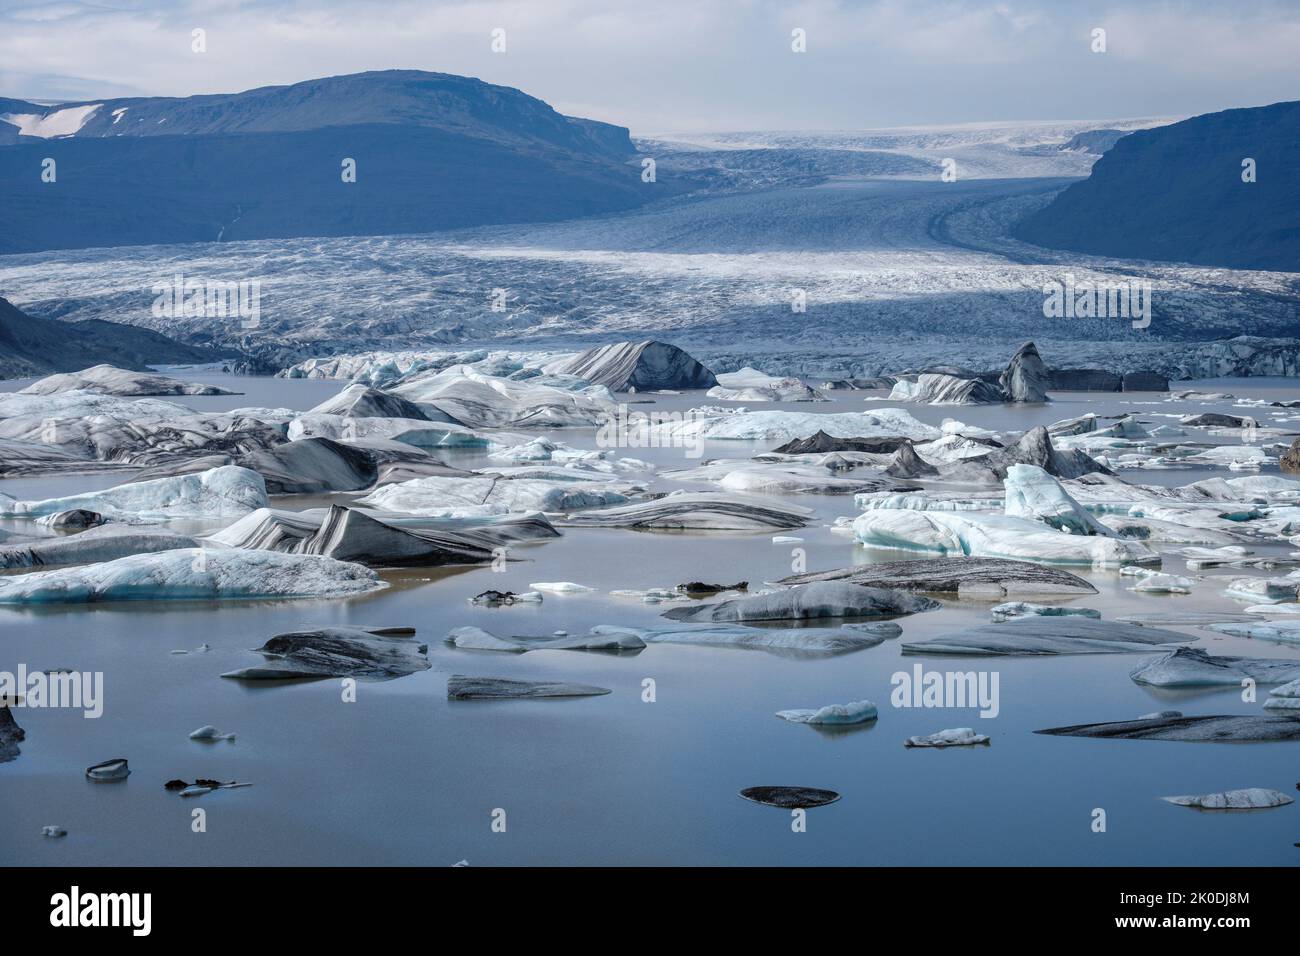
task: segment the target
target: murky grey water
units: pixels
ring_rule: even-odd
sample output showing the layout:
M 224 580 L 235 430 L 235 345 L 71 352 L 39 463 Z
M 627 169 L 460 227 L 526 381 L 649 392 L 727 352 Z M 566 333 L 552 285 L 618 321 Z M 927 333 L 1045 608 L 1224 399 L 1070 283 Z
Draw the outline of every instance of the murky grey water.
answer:
M 1129 717 L 1170 706 L 1191 713 L 1258 713 L 1233 690 L 1173 695 L 1142 688 L 1127 677 L 1140 655 L 1030 659 L 901 658 L 897 642 L 822 661 L 751 650 L 654 645 L 632 657 L 555 650 L 516 655 L 450 649 L 441 640 L 452 627 L 473 623 L 500 634 L 578 633 L 597 623 L 654 624 L 663 609 L 607 595 L 609 589 L 667 586 L 691 579 L 770 581 L 790 573 L 791 551 L 761 534 L 674 535 L 571 529 L 563 538 L 520 550 L 507 571 L 385 572 L 389 590 L 347 601 L 172 603 L 0 610 L 0 669 L 65 667 L 105 672 L 106 711 L 97 721 L 59 710 L 16 710 L 27 735 L 19 759 L 0 766 L 0 861 L 12 864 L 474 864 L 1293 864 L 1300 861 L 1297 806 L 1262 813 L 1208 814 L 1167 805 L 1158 796 L 1257 786 L 1293 792 L 1300 777 L 1296 744 L 1231 745 L 1073 739 L 1033 735 L 1038 728 Z M 386 683 L 361 683 L 356 703 L 344 703 L 335 680 L 252 689 L 217 675 L 261 660 L 248 650 L 278 631 L 337 622 L 414 625 L 429 644 L 432 670 Z M 890 676 L 919 662 L 928 669 L 995 670 L 1000 674 L 1001 714 L 982 720 L 974 710 L 909 710 L 890 707 Z M 1156 396 L 1062 395 L 1044 408 L 909 408 L 918 418 L 1016 430 L 1082 413 L 1230 410 L 1230 405 L 1139 404 Z M 609 696 L 574 700 L 448 703 L 444 684 L 451 673 L 574 680 L 612 688 Z M 1084 572 L 1102 593 L 1072 602 L 1115 615 L 1172 608 L 1232 609 L 1218 580 L 1242 571 L 1208 571 L 1191 596 L 1137 595 L 1115 572 Z M 835 517 L 854 513 L 852 497 L 800 497 L 818 516 L 800 536 L 812 569 L 907 556 L 863 551 L 826 527 Z M 830 735 L 774 718 L 775 710 L 865 698 L 880 705 L 880 720 L 864 729 Z M 807 833 L 793 834 L 787 812 L 743 801 L 739 789 L 762 784 L 821 786 L 842 792 L 841 802 L 809 812 Z M 315 404 L 341 384 L 258 379 L 238 398 L 180 400 L 197 408 Z M 596 593 L 547 597 L 541 606 L 477 609 L 465 600 L 488 587 L 523 591 L 532 581 L 572 580 L 594 587 Z M 916 639 L 987 621 L 987 604 L 950 601 L 941 610 L 901 620 L 905 638 Z M 906 751 L 904 737 L 969 725 L 993 738 L 990 748 Z M 1178 627 L 1216 653 L 1296 657 L 1295 649 Z M 162 789 L 165 779 L 198 776 L 251 781 L 255 786 L 185 800 Z M 49 495 L 112 482 L 100 475 L 0 482 L 0 492 Z M 115 756 L 129 757 L 134 773 L 124 783 L 98 784 L 84 778 L 85 766 Z M 1298 397 L 1296 382 L 1210 382 L 1239 396 Z M 199 744 L 186 735 L 206 722 L 239 734 L 235 743 Z M 1125 472 L 1130 479 L 1182 485 L 1207 471 Z M 742 457 L 767 446 L 714 442 L 705 457 Z M 845 393 L 832 405 L 788 406 L 816 412 L 863 408 L 862 393 Z M 679 449 L 628 451 L 666 466 L 687 466 Z M 568 430 L 556 436 L 577 447 L 595 447 L 591 432 Z M 698 404 L 698 396 L 657 397 L 663 408 Z M 191 810 L 207 810 L 207 833 L 191 832 Z M 1091 832 L 1092 810 L 1107 810 L 1107 833 Z M 62 841 L 40 837 L 47 823 L 69 829 Z M 492 832 L 492 811 L 506 810 L 506 832 Z M 641 701 L 644 678 L 656 681 L 656 702 Z M 171 654 L 207 642 L 209 653 Z

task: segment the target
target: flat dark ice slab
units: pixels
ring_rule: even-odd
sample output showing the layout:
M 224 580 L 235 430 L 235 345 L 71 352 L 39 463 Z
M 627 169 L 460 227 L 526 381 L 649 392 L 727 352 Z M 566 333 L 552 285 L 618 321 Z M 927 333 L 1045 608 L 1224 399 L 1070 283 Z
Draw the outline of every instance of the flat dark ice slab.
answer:
M 1233 623 L 1258 622 L 1260 616 L 1224 611 L 1173 610 L 1165 612 L 1136 613 L 1113 618 L 1116 622 L 1146 626 L 1174 625 L 1197 626 L 1224 623 Z
M 840 794 L 834 791 L 823 789 L 804 787 L 758 786 L 740 790 L 740 796 L 753 802 L 785 809 L 812 808 L 829 804 L 840 800 Z
M 396 635 L 410 632 L 400 628 L 327 627 L 318 629 L 285 633 L 272 638 L 256 650 L 272 659 L 272 663 L 224 673 L 222 677 L 245 680 L 273 680 L 353 677 L 372 680 L 388 680 L 429 669 L 427 646 Z
M 1260 684 L 1283 684 L 1300 679 L 1300 662 L 1293 659 L 1259 658 L 1213 655 L 1200 648 L 1180 647 L 1160 656 L 1143 661 L 1130 675 L 1136 683 L 1154 686 L 1187 688 L 1225 686 L 1239 686 L 1248 678 Z
M 1034 733 L 1047 735 L 1123 739 L 1137 739 L 1194 742 L 1254 742 L 1300 740 L 1300 719 L 1250 714 L 1166 717 L 1076 725 L 1038 730 Z
M 1065 571 L 1029 562 L 1008 559 L 965 557 L 945 557 L 863 565 L 795 575 L 782 579 L 777 583 L 788 586 L 819 581 L 842 580 L 861 585 L 938 593 L 997 597 L 1035 595 L 1096 594 L 1096 588 L 1082 578 Z
M 564 682 L 532 681 L 498 677 L 478 677 L 453 674 L 448 680 L 447 691 L 447 700 L 505 699 L 561 698 L 605 695 L 611 693 L 610 689 L 589 685 Z
M 903 643 L 900 650 L 905 654 L 966 655 L 973 656 L 1044 656 L 1084 654 L 1151 652 L 1153 646 L 1189 643 L 1193 637 L 1173 631 L 1081 617 L 1054 617 L 1032 616 L 994 624 L 983 625 L 921 641 Z
M 665 612 L 663 616 L 672 620 L 709 623 L 800 620 L 909 614 L 937 609 L 941 606 L 937 601 L 902 591 L 862 586 L 848 582 L 825 581 L 767 594 L 755 595 L 692 607 L 678 607 Z

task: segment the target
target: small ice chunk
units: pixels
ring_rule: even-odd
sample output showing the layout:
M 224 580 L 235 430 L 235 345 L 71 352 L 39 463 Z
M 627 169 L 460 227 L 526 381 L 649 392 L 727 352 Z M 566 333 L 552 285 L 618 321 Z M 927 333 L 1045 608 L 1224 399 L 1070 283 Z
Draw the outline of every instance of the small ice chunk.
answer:
M 542 591 L 554 593 L 580 593 L 593 591 L 594 588 L 570 582 L 533 582 L 528 586 L 536 591 Z
M 844 704 L 827 705 L 816 709 L 798 709 L 778 711 L 775 716 L 791 722 L 819 725 L 849 725 L 863 723 L 877 719 L 878 713 L 876 705 L 870 700 L 862 700 Z
M 1247 788 L 1200 795 L 1167 796 L 1160 798 L 1175 805 L 1216 810 L 1246 810 L 1278 807 L 1293 803 L 1293 798 L 1276 790 L 1261 788 Z
M 232 733 L 224 733 L 219 730 L 213 725 L 204 725 L 191 732 L 189 736 L 191 740 L 214 741 L 218 741 L 222 740 L 231 741 L 235 741 L 236 735 Z
M 927 747 L 942 748 L 952 746 L 967 746 L 979 744 L 988 744 L 990 740 L 989 736 L 975 733 L 972 728 L 950 728 L 929 735 L 908 737 L 904 743 L 905 747 Z

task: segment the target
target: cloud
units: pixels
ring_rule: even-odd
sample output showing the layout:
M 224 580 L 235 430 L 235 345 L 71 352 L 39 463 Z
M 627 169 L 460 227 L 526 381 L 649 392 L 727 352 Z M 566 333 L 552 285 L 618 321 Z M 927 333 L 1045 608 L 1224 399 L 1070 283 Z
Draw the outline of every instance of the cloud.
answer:
M 1295 49 L 1300 41 L 1300 8 L 1286 3 L 1139 2 L 1062 4 L 1043 0 L 801 0 L 649 0 L 615 3 L 604 0 L 388 0 L 120 1 L 112 7 L 72 2 L 10 6 L 0 12 L 0 96 L 76 99 L 128 94 L 169 95 L 231 91 L 369 69 L 412 68 L 461 73 L 520 88 L 568 111 L 629 125 L 637 132 L 673 129 L 814 129 L 1034 118 L 1189 114 L 1295 96 Z M 1108 53 L 1090 52 L 1090 31 L 1100 25 L 1108 31 Z M 807 32 L 807 53 L 792 53 L 789 36 L 796 26 Z M 189 38 L 196 27 L 207 32 L 207 53 L 192 53 Z M 507 52 L 491 52 L 491 29 L 506 28 Z

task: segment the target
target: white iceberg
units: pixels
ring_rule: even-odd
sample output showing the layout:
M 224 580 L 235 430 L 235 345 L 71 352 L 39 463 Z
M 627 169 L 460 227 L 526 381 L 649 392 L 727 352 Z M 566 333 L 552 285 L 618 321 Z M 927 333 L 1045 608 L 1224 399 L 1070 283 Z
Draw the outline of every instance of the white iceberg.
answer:
M 36 517 L 73 509 L 93 511 L 117 521 L 146 523 L 185 518 L 203 519 L 241 517 L 268 504 L 264 480 L 257 472 L 237 466 L 228 465 L 201 472 L 127 484 L 79 495 L 33 501 L 0 500 L 0 515 Z
M 795 709 L 776 712 L 776 716 L 787 721 L 817 725 L 850 725 L 863 723 L 877 719 L 878 713 L 876 705 L 868 699 L 844 704 L 827 705 L 816 709 Z
M 294 555 L 262 551 L 182 549 L 150 554 L 135 555 L 100 564 L 0 577 L 0 604 L 89 603 L 136 600 L 201 600 L 317 597 L 322 598 L 348 597 L 387 587 L 372 570 L 360 565 L 312 555 Z
M 1212 810 L 1246 810 L 1278 807 L 1293 803 L 1293 798 L 1276 790 L 1261 788 L 1247 788 L 1201 795 L 1168 796 L 1160 799 L 1176 805 Z
M 912 736 L 906 739 L 904 743 L 905 747 L 924 747 L 941 748 L 953 746 L 967 746 L 989 743 L 990 739 L 987 735 L 978 734 L 974 732 L 972 728 L 950 728 L 929 735 L 919 736 Z

